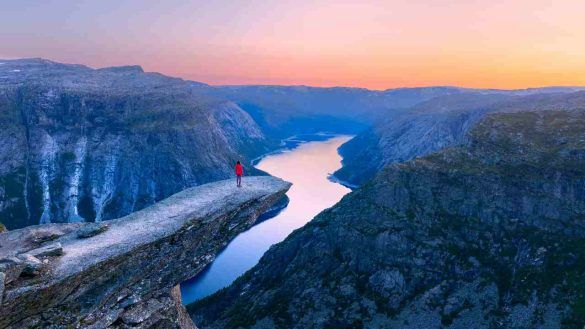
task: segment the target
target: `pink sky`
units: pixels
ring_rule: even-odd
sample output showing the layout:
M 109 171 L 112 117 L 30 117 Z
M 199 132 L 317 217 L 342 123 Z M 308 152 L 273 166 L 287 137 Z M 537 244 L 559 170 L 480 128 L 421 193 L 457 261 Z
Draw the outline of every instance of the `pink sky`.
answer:
M 405 1 L 179 1 L 125 1 L 24 0 L 5 3 L 0 15 L 0 57 L 39 57 L 97 67 L 138 63 L 148 70 L 214 84 L 299 84 L 321 86 L 353 86 L 381 89 L 406 86 L 455 85 L 468 87 L 519 88 L 553 85 L 585 85 L 585 1 L 510 0 L 506 1 L 419 0 Z

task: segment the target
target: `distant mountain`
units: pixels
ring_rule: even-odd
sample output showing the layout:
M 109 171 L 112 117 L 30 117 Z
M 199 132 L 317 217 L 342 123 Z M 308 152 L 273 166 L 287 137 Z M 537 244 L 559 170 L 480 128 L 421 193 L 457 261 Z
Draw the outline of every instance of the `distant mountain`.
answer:
M 268 251 L 256 266 L 227 288 L 189 307 L 196 324 L 205 328 L 554 328 L 582 328 L 585 323 L 585 191 L 585 110 L 491 114 L 482 119 L 467 135 L 465 144 L 407 162 L 387 166 L 370 181 Z
M 413 88 L 400 88 L 378 91 L 359 88 L 336 87 L 330 88 L 299 86 L 250 85 L 252 86 L 221 86 L 209 88 L 208 93 L 232 100 L 246 110 L 263 128 L 265 132 L 287 137 L 294 134 L 325 130 L 346 133 L 355 133 L 379 121 L 391 117 L 417 105 L 441 97 L 457 95 L 480 95 L 484 94 L 495 95 L 520 96 L 537 94 L 566 93 L 585 89 L 578 87 L 551 87 L 515 90 L 475 89 L 445 86 Z
M 396 111 L 408 108 L 414 105 L 439 96 L 463 93 L 465 89 L 450 87 L 410 88 L 379 91 L 356 88 L 324 88 L 301 86 L 222 86 L 209 89 L 209 94 L 232 100 L 249 113 L 267 133 L 275 136 L 286 137 L 300 133 L 307 133 L 321 131 L 329 131 L 343 133 L 356 133 L 366 128 L 379 118 L 392 114 Z
M 343 167 L 335 173 L 336 177 L 352 185 L 360 185 L 368 180 L 387 164 L 405 161 L 437 151 L 444 148 L 462 143 L 467 132 L 487 113 L 498 112 L 530 111 L 564 109 L 568 110 L 585 109 L 585 91 L 574 91 L 580 88 L 544 88 L 540 89 L 509 91 L 478 90 L 456 95 L 440 96 L 414 106 L 397 114 L 378 121 L 339 149 L 343 157 Z
M 221 86 L 202 88 L 206 94 L 232 100 L 249 113 L 268 136 L 281 138 L 296 134 L 323 131 L 352 134 L 358 134 L 355 138 L 341 147 L 339 152 L 344 156 L 343 167 L 334 174 L 347 185 L 357 186 L 367 181 L 387 164 L 404 161 L 461 143 L 467 131 L 487 113 L 498 111 L 512 111 L 533 106 L 539 107 L 538 103 L 556 99 L 562 104 L 568 95 L 585 89 L 581 87 L 550 87 L 510 90 L 461 88 L 448 86 L 392 89 L 379 91 L 357 88 L 324 88 L 301 86 Z
M 145 73 L 140 66 L 130 66 L 94 69 L 79 65 L 62 64 L 42 59 L 0 60 L 0 222 L 12 229 L 38 223 L 105 220 L 118 217 L 140 209 L 185 188 L 230 177 L 233 163 L 238 159 L 246 161 L 277 146 L 267 138 L 249 115 L 232 102 L 196 92 L 205 85 L 153 73 Z M 257 172 L 249 165 L 248 172 Z

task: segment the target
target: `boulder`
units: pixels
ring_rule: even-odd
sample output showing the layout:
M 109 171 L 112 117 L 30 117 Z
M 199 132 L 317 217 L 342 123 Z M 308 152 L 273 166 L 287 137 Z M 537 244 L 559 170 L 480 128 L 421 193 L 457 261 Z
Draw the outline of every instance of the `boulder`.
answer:
M 19 256 L 19 258 L 23 261 L 25 265 L 22 272 L 22 275 L 33 276 L 38 275 L 42 269 L 44 264 L 37 258 L 36 257 L 29 254 L 24 254 Z
M 38 258 L 52 256 L 59 256 L 63 255 L 63 249 L 61 243 L 57 242 L 38 248 L 29 251 L 25 254 L 31 255 Z
M 11 282 L 17 279 L 21 274 L 26 264 L 20 259 L 16 257 L 8 257 L 0 259 L 0 271 L 6 275 L 4 280 L 6 284 Z
M 54 240 L 64 235 L 65 233 L 64 231 L 54 226 L 48 226 L 37 230 L 31 230 L 28 239 L 35 245 L 40 245 L 46 242 Z
M 109 226 L 107 223 L 96 223 L 89 225 L 79 230 L 78 234 L 77 232 L 77 237 L 81 239 L 89 238 L 102 233 L 108 230 Z

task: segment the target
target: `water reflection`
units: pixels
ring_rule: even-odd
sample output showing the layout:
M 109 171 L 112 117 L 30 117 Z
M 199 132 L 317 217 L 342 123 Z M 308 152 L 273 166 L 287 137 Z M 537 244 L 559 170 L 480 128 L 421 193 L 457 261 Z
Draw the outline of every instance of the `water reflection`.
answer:
M 321 135 L 320 140 L 303 143 L 291 150 L 267 156 L 259 161 L 256 167 L 282 179 L 294 183 L 287 194 L 290 200 L 288 206 L 276 216 L 257 225 L 237 236 L 207 269 L 194 278 L 181 284 L 183 302 L 187 304 L 207 296 L 228 285 L 245 272 L 256 264 L 263 254 L 270 246 L 283 240 L 294 230 L 303 226 L 317 214 L 335 204 L 351 190 L 341 185 L 330 181 L 326 178 L 341 166 L 341 158 L 337 152 L 337 148 L 352 137 L 346 136 L 337 136 L 324 140 Z M 245 184 L 245 176 L 242 183 Z

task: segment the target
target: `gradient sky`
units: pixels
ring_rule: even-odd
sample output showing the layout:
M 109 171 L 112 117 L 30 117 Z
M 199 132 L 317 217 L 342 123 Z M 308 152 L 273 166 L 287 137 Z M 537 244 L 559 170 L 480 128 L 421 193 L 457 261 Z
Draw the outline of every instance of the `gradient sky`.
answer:
M 214 84 L 299 84 L 321 86 L 355 86 L 378 89 L 408 86 L 453 85 L 470 87 L 519 88 L 553 85 L 585 85 L 585 0 L 534 0 L 482 1 L 468 0 L 332 1 L 209 0 L 205 1 L 167 0 L 94 0 L 0 0 L 0 58 L 41 57 L 63 62 L 80 63 L 95 67 L 131 64 L 140 64 L 147 70 Z

